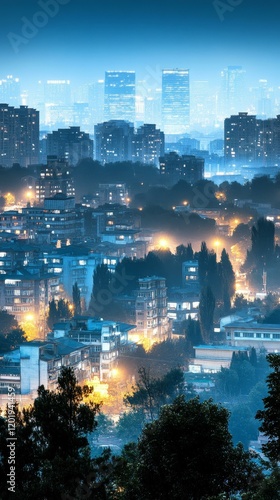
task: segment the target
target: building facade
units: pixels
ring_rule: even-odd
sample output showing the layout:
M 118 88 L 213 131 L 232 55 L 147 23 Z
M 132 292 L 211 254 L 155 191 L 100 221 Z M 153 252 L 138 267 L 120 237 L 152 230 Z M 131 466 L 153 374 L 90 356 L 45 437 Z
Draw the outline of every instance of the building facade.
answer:
M 136 313 L 136 321 L 137 333 L 139 337 L 147 340 L 150 346 L 155 342 L 159 342 L 167 339 L 170 333 L 170 323 L 167 314 L 167 291 L 165 278 L 155 276 L 138 279 L 139 287 L 137 291 L 137 296 L 135 305 Z
M 52 197 L 59 193 L 62 193 L 68 197 L 75 197 L 75 193 L 74 180 L 71 168 L 66 160 L 58 158 L 57 156 L 47 156 L 47 165 L 40 165 L 37 169 L 37 176 L 35 182 L 35 195 L 36 205 L 43 205 L 46 198 Z
M 158 167 L 159 163 L 159 158 L 164 155 L 164 133 L 157 129 L 155 124 L 144 124 L 136 130 L 133 139 L 133 149 L 132 158 L 134 162 L 140 162 L 144 164 L 151 165 Z
M 48 156 L 56 156 L 67 161 L 69 165 L 75 166 L 79 161 L 85 158 L 93 158 L 93 141 L 88 134 L 80 130 L 80 126 L 73 126 L 66 129 L 59 129 L 47 135 L 47 143 L 46 147 Z
M 7 167 L 11 167 L 14 163 L 18 163 L 24 167 L 33 164 L 39 163 L 39 112 L 32 108 L 26 106 L 22 106 L 15 108 L 6 104 L 0 104 L 0 165 Z
M 104 116 L 105 120 L 125 120 L 134 123 L 135 119 L 135 71 L 105 71 L 104 112 Z
M 181 179 L 184 179 L 187 183 L 193 184 L 203 179 L 204 175 L 204 159 L 202 158 L 191 155 L 185 155 L 179 156 L 176 152 L 171 152 L 160 158 L 160 173 L 163 179 L 173 185 Z
M 165 69 L 162 73 L 162 127 L 165 134 L 180 134 L 185 133 L 189 130 L 190 114 L 190 100 L 189 77 L 189 69 Z
M 100 124 L 98 124 L 94 127 L 95 133 L 95 159 L 99 161 L 103 164 L 114 162 L 127 161 L 132 161 L 132 141 L 134 133 L 134 129 L 133 124 L 122 120 L 111 120 Z

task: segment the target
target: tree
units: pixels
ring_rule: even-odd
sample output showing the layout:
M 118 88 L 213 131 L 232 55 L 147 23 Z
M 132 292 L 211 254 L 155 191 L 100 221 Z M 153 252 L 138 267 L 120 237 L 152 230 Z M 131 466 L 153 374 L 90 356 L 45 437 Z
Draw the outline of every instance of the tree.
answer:
M 57 319 L 57 307 L 56 302 L 53 298 L 52 301 L 49 302 L 49 306 L 47 319 L 47 323 L 49 328 L 52 329 L 53 326 Z
M 185 333 L 185 337 L 188 344 L 192 349 L 194 347 L 193 346 L 201 344 L 203 340 L 201 334 L 199 321 L 192 319 L 190 315 L 189 315 L 187 320 L 183 322 L 182 326 Z
M 132 394 L 127 394 L 123 400 L 126 405 L 134 410 L 141 411 L 146 417 L 150 421 L 154 420 L 158 415 L 161 406 L 172 401 L 176 395 L 182 393 L 184 379 L 183 372 L 179 369 L 172 369 L 160 379 L 152 378 L 149 371 L 142 367 L 138 370 L 139 375 L 139 379 L 135 386 L 132 389 Z
M 109 296 L 113 295 L 109 291 L 109 286 L 111 278 L 111 274 L 109 270 L 107 265 L 102 263 L 103 264 L 97 265 L 93 275 L 93 287 L 89 307 L 89 312 L 95 315 L 98 312 L 102 311 L 104 307 L 104 297 L 105 299 L 105 303 L 108 298 L 108 294 Z
M 184 262 L 185 261 L 190 261 L 194 259 L 194 254 L 193 249 L 191 244 L 190 242 L 187 246 L 187 247 L 182 244 L 176 247 L 176 256 L 178 260 L 179 258 L 180 263 Z
M 234 448 L 228 428 L 228 421 L 229 415 L 227 410 L 209 400 L 202 403 L 196 398 L 186 401 L 184 396 L 178 396 L 172 404 L 166 405 L 162 408 L 158 419 L 146 425 L 136 445 L 124 448 L 119 478 L 117 479 L 118 487 L 123 489 L 124 493 L 121 497 L 125 499 L 136 498 L 140 500 L 155 499 L 170 500 L 199 500 L 224 494 L 228 497 L 235 492 L 246 491 L 250 485 L 258 476 L 258 469 L 251 461 L 248 453 L 244 451 L 241 444 Z
M 6 310 L 2 310 L 1 312 L 0 310 L 0 332 L 1 334 L 6 335 L 10 333 L 12 329 L 17 329 L 19 325 L 14 315 L 9 314 Z
M 16 458 L 19 469 L 17 473 L 16 499 L 24 498 L 32 500 L 36 498 L 42 498 L 49 500 L 69 495 L 78 498 L 77 490 L 86 480 L 93 470 L 89 454 L 87 435 L 93 431 L 97 425 L 96 416 L 99 411 L 99 406 L 92 403 L 84 403 L 83 399 L 90 395 L 90 390 L 87 386 L 81 387 L 78 384 L 72 368 L 62 367 L 56 391 L 47 390 L 43 385 L 38 388 L 38 396 L 35 400 L 33 405 L 23 410 L 21 414 L 16 407 L 16 435 L 19 442 L 16 449 Z M 9 469 L 7 455 L 7 426 L 1 427 L 0 421 L 0 454 L 5 458 L 0 464 L 0 479 L 6 478 Z M 94 482 L 94 474 L 92 474 L 92 487 Z
M 216 301 L 210 286 L 207 285 L 202 289 L 200 298 L 199 311 L 199 317 L 200 327 L 203 339 L 205 343 L 210 343 L 213 333 L 213 322 L 215 306 Z
M 120 417 L 117 424 L 117 436 L 121 439 L 126 443 L 131 442 L 135 442 L 137 441 L 142 430 L 145 422 L 145 417 L 141 410 L 133 410 L 135 411 L 124 412 Z
M 81 315 L 81 295 L 79 287 L 77 282 L 76 281 L 72 288 L 72 295 L 74 307 L 74 315 Z
M 234 302 L 234 306 L 236 310 L 242 309 L 248 306 L 248 302 L 245 298 L 243 294 L 236 294 L 235 297 Z
M 246 449 L 248 449 L 249 441 L 252 440 L 256 440 L 258 435 L 258 426 L 251 410 L 247 404 L 240 404 L 234 406 L 231 411 L 229 422 L 229 430 L 232 435 L 233 440 L 234 444 L 241 442 Z
M 231 308 L 231 300 L 235 293 L 235 274 L 233 270 L 232 265 L 230 261 L 229 256 L 225 249 L 223 249 L 221 255 L 220 265 L 221 273 L 222 296 L 224 311 L 225 315 L 229 313 Z
M 273 462 L 279 462 L 280 458 L 280 379 L 280 354 L 269 354 L 267 357 L 270 367 L 273 371 L 267 376 L 268 394 L 264 399 L 264 409 L 257 411 L 256 418 L 261 421 L 260 431 L 265 433 L 268 438 L 268 443 L 263 445 L 263 450 L 266 456 Z
M 63 299 L 59 299 L 58 301 L 53 300 L 49 302 L 49 307 L 47 319 L 47 323 L 50 329 L 52 329 L 54 324 L 55 323 L 61 319 L 69 319 L 73 316 L 71 311 L 69 302 Z
M 252 227 L 252 234 L 251 238 L 252 242 L 252 247 L 250 253 L 250 257 L 254 265 L 259 265 L 270 264 L 272 260 L 274 254 L 275 246 L 275 228 L 274 223 L 262 217 L 257 221 L 256 225 Z
M 0 352 L 7 352 L 11 350 L 13 350 L 19 346 L 19 345 L 27 340 L 25 333 L 21 328 L 17 328 L 10 331 L 10 333 L 5 335 L 1 334 L 0 335 Z
M 198 255 L 198 266 L 199 282 L 202 288 L 205 284 L 206 286 L 207 278 L 208 266 L 209 256 L 209 252 L 207 246 L 205 242 L 201 242 L 201 249 Z

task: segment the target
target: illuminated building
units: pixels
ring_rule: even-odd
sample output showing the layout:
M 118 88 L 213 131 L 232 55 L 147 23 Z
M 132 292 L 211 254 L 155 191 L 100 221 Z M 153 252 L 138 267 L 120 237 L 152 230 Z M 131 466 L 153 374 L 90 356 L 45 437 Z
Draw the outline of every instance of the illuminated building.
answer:
M 58 277 L 43 271 L 39 266 L 36 273 L 32 268 L 24 267 L 5 274 L 0 274 L 0 306 L 1 310 L 5 309 L 10 314 L 14 315 L 19 322 L 24 322 L 30 317 L 29 321 L 35 322 L 44 319 L 49 303 L 53 298 L 58 296 Z
M 18 163 L 25 168 L 29 165 L 38 163 L 39 159 L 39 112 L 32 108 L 26 106 L 22 106 L 15 108 L 6 104 L 0 104 L 0 165 L 7 167 L 11 167 L 14 163 Z
M 105 76 L 104 110 L 104 116 L 105 120 L 125 120 L 134 123 L 135 119 L 135 71 L 106 71 Z
M 8 75 L 5 79 L 1 80 L 0 81 L 0 102 L 9 104 L 9 106 L 15 106 L 17 107 L 21 105 L 21 98 L 20 83 L 18 78 L 14 78 L 12 75 Z
M 169 181 L 170 184 L 175 184 L 178 180 L 183 179 L 187 182 L 193 184 L 202 179 L 204 175 L 204 159 L 191 155 L 185 155 L 179 156 L 176 152 L 171 152 L 167 154 L 160 158 L 160 173 L 163 178 Z
M 236 114 L 243 111 L 246 104 L 245 71 L 241 66 L 229 66 L 221 72 L 221 108 L 220 110 L 222 118 L 227 117 L 233 114 Z
M 165 278 L 155 276 L 138 279 L 139 287 L 137 292 L 136 305 L 135 303 L 137 333 L 148 340 L 151 345 L 155 342 L 166 340 L 169 334 L 170 325 L 167 315 L 167 291 Z
M 190 115 L 190 102 L 189 79 L 189 70 L 185 69 L 175 69 L 171 70 L 165 69 L 162 73 L 162 127 L 165 134 L 180 134 L 185 133 L 189 129 Z
M 110 120 L 110 121 L 98 124 L 94 127 L 95 133 L 95 159 L 99 161 L 103 164 L 113 162 L 128 161 L 132 161 L 132 141 L 134 133 L 134 129 L 133 124 L 122 120 Z
M 71 90 L 70 80 L 48 80 L 44 87 L 45 119 L 44 118 L 45 125 L 50 127 L 57 126 L 72 125 Z
M 36 182 L 36 193 L 35 195 L 36 203 L 42 205 L 44 202 L 45 198 L 50 198 L 58 193 L 62 193 L 69 197 L 75 197 L 75 192 L 74 181 L 72 171 L 69 167 L 67 161 L 57 158 L 57 156 L 48 156 L 47 161 L 47 165 L 42 165 L 36 169 L 38 172 Z
M 227 168 L 237 169 L 241 167 L 250 167 L 254 168 L 279 166 L 280 162 L 280 115 L 274 118 L 263 120 L 257 119 L 255 115 L 248 115 L 248 113 L 239 113 L 239 115 L 234 115 L 225 120 L 224 135 L 225 133 L 225 163 Z
M 159 157 L 164 155 L 164 133 L 157 129 L 155 124 L 145 124 L 138 128 L 135 133 L 133 139 L 133 155 L 132 159 L 136 162 L 138 161 L 145 164 L 151 165 L 158 166 L 159 162 Z
M 93 142 L 87 133 L 81 131 L 79 126 L 74 127 L 70 127 L 66 129 L 59 129 L 51 133 L 47 134 L 47 155 L 56 156 L 64 159 L 69 162 L 70 165 L 76 165 L 81 160 L 85 158 L 93 158 Z

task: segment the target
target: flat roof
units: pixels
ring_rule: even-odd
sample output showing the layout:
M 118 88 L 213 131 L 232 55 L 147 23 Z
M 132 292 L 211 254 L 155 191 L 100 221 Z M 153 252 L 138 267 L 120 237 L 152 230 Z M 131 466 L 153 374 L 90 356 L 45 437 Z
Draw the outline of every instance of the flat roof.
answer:
M 279 330 L 280 332 L 280 324 L 259 323 L 255 322 L 249 322 L 235 321 L 237 322 L 233 322 L 223 326 L 225 327 L 223 328 L 232 328 L 253 329 L 260 329 L 275 330 Z
M 249 349 L 249 346 L 239 346 L 221 345 L 200 345 L 196 346 L 193 346 L 194 349 L 198 349 L 215 350 L 219 350 L 238 351 L 244 351 Z

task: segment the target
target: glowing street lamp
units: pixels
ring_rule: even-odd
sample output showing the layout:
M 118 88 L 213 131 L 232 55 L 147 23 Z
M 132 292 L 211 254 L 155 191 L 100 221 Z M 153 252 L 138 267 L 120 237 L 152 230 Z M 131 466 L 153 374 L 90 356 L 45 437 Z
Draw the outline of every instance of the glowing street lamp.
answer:
M 159 246 L 161 249 L 165 249 L 169 248 L 169 244 L 167 239 L 163 238 L 162 237 L 159 241 Z

